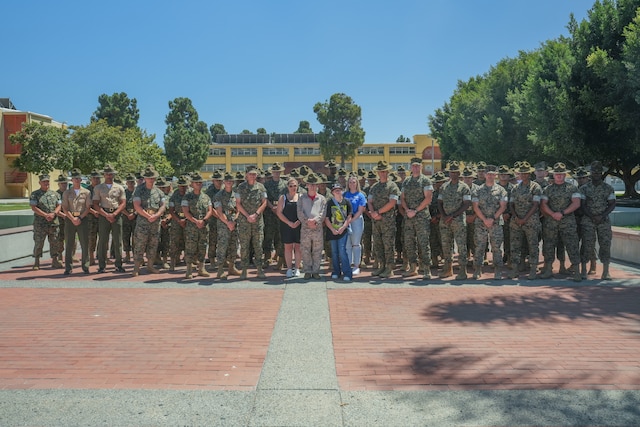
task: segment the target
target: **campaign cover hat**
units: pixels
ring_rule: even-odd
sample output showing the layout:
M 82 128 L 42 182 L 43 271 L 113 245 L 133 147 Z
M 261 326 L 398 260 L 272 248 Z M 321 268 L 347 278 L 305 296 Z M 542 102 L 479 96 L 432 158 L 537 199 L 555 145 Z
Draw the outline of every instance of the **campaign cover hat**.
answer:
M 307 181 L 307 184 L 319 184 L 323 183 L 322 179 L 316 174 L 312 172 L 313 173 L 309 173 L 305 178 L 306 183 Z
M 113 168 L 111 164 L 106 164 L 103 169 L 103 174 L 117 174 L 117 171 Z
M 60 174 L 56 180 L 54 181 L 59 183 L 62 182 L 67 182 L 68 180 L 66 176 L 62 174 Z
M 145 178 L 158 178 L 159 175 L 157 171 L 151 166 L 150 166 L 146 168 L 145 169 L 141 175 Z
M 445 170 L 448 172 L 461 172 L 460 166 L 460 162 L 456 161 L 453 161 L 449 162 Z
M 435 182 L 443 182 L 447 180 L 447 178 L 443 172 L 441 171 L 439 171 L 434 174 L 433 173 L 432 180 Z
M 184 186 L 189 185 L 189 179 L 187 176 L 183 175 L 182 175 L 178 177 L 177 184 L 179 186 Z
M 285 169 L 281 164 L 280 162 L 276 162 L 270 167 L 270 171 L 273 172 L 283 172 Z
M 70 171 L 70 173 L 72 178 L 80 178 L 82 177 L 82 173 L 79 168 L 75 168 Z
M 515 172 L 518 173 L 531 173 L 535 171 L 535 169 L 526 161 L 520 161 L 516 167 L 515 168 Z
M 377 171 L 389 171 L 393 169 L 391 165 L 389 165 L 387 161 L 381 160 L 382 161 L 378 161 L 377 165 L 374 170 Z

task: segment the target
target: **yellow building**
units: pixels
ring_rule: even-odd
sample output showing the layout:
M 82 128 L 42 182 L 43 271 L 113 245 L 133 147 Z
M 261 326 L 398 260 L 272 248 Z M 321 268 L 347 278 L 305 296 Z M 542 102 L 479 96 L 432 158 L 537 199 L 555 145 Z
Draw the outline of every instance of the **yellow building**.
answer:
M 3 178 L 2 185 L 0 185 L 0 198 L 17 198 L 26 197 L 34 190 L 39 188 L 38 175 L 22 172 L 13 167 L 13 162 L 21 153 L 21 145 L 12 145 L 9 136 L 21 130 L 23 123 L 27 123 L 38 122 L 47 125 L 62 127 L 64 124 L 54 121 L 51 117 L 31 112 L 20 111 L 16 109 L 8 98 L 0 98 L 0 134 L 2 151 L 2 159 L 0 162 L 0 171 Z
M 217 135 L 217 142 L 211 145 L 207 161 L 201 170 L 203 177 L 209 178 L 214 170 L 245 171 L 247 166 L 254 165 L 266 170 L 275 162 L 282 163 L 287 173 L 292 169 L 306 164 L 316 171 L 327 173 L 324 168 L 325 162 L 321 154 L 316 134 L 282 134 L 260 135 L 234 134 L 230 135 Z M 402 164 L 408 171 L 410 164 L 410 159 L 417 156 L 423 158 L 423 172 L 429 176 L 435 171 L 441 170 L 441 156 L 439 146 L 436 140 L 428 135 L 414 135 L 413 142 L 397 142 L 372 144 L 366 143 L 358 149 L 354 158 L 346 162 L 345 169 L 351 171 L 361 168 L 368 170 L 374 169 L 378 161 L 385 160 L 396 169 Z M 337 157 L 336 162 L 341 162 Z

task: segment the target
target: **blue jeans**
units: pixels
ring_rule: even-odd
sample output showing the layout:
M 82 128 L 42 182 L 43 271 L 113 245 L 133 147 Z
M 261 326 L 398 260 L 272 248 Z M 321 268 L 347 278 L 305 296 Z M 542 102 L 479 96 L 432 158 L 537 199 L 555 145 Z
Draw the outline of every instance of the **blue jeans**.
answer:
M 350 279 L 352 278 L 352 272 L 347 252 L 346 245 L 348 238 L 348 233 L 345 233 L 345 235 L 338 239 L 334 240 L 330 240 L 332 255 L 332 263 L 333 275 L 342 275 Z

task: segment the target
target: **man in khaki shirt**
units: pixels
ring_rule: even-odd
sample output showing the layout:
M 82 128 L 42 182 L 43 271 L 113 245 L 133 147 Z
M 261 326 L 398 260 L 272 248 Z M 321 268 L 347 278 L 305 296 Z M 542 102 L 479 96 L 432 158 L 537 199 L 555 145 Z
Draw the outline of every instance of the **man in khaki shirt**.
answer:
M 111 165 L 106 164 L 103 171 L 104 182 L 96 186 L 93 193 L 93 209 L 99 214 L 98 223 L 98 273 L 104 273 L 106 268 L 109 245 L 109 236 L 111 233 L 115 254 L 115 270 L 118 272 L 125 272 L 122 262 L 122 227 L 123 221 L 121 213 L 126 208 L 126 198 L 124 186 L 113 182 L 116 172 Z
M 91 192 L 81 186 L 82 179 L 82 175 L 79 169 L 74 169 L 71 171 L 72 187 L 65 191 L 62 196 L 62 203 L 61 208 L 65 215 L 65 275 L 71 274 L 72 268 L 72 261 L 76 235 L 78 235 L 82 253 L 81 264 L 84 272 L 89 274 L 89 240 L 88 219 L 86 219 L 91 207 Z

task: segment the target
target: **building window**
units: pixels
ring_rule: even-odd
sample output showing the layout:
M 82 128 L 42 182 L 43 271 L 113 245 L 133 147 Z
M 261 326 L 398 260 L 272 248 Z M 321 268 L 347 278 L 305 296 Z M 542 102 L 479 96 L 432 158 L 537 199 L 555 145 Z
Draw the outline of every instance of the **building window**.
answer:
M 285 147 L 263 147 L 262 152 L 263 156 L 288 156 L 289 154 L 289 149 Z
M 375 169 L 377 167 L 377 163 L 358 163 L 358 167 L 359 169 L 363 169 L 367 171 Z
M 294 150 L 294 155 L 297 156 L 314 156 L 319 155 L 321 154 L 320 149 L 319 147 L 295 147 Z
M 409 155 L 415 154 L 415 147 L 390 147 L 389 150 L 389 154 L 392 155 L 407 154 L 411 154 Z
M 244 164 L 232 164 L 231 167 L 231 171 L 234 172 L 240 171 L 242 172 L 246 172 L 247 167 L 251 166 L 255 166 L 255 163 L 248 163 Z
M 209 151 L 209 156 L 216 157 L 225 157 L 226 155 L 226 148 L 210 148 Z
M 405 163 L 390 163 L 390 164 L 393 168 L 393 170 L 398 170 L 399 165 L 400 166 L 402 166 L 406 169 L 405 170 L 409 171 L 410 170 L 410 166 Z
M 201 171 L 204 172 L 212 172 L 216 170 L 225 170 L 227 165 L 223 164 L 206 164 L 202 166 Z
M 384 148 L 379 146 L 362 146 L 358 148 L 358 155 L 383 155 L 384 153 Z
M 239 156 L 257 156 L 257 148 L 232 148 L 231 151 L 231 155 L 232 157 Z

